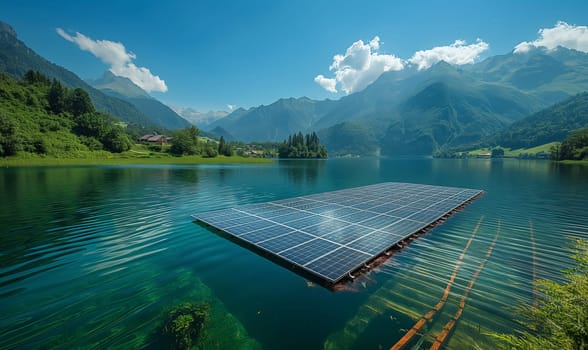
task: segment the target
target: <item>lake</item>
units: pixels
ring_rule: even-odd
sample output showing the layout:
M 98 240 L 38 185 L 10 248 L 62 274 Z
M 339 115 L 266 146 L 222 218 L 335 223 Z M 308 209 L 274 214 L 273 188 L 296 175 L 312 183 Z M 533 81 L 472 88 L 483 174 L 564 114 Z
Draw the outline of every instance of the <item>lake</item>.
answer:
M 15 168 L 0 169 L 0 335 L 0 348 L 161 348 L 161 327 L 171 309 L 183 303 L 206 304 L 210 311 L 202 342 L 202 349 L 387 349 L 394 345 L 417 321 L 442 299 L 451 276 L 456 274 L 445 304 L 408 344 L 427 349 L 464 302 L 463 312 L 444 343 L 447 349 L 494 348 L 486 332 L 510 332 L 519 327 L 513 320 L 513 308 L 522 303 L 533 303 L 533 280 L 546 278 L 561 281 L 561 271 L 572 263 L 568 249 L 572 237 L 588 238 L 588 167 L 555 164 L 545 161 L 471 159 L 467 160 L 366 158 L 310 161 L 278 161 L 270 165 L 238 166 L 130 166 Z M 314 284 L 295 273 L 196 224 L 190 215 L 198 212 L 372 184 L 393 181 L 474 188 L 486 191 L 485 195 L 415 241 L 373 271 L 349 284 L 349 290 L 334 292 Z

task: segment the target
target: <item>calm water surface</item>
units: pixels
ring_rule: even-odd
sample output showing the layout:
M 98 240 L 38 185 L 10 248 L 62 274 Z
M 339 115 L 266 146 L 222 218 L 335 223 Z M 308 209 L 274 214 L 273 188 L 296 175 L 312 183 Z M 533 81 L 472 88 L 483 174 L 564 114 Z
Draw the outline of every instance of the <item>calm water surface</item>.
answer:
M 460 300 L 466 300 L 463 312 L 445 343 L 449 349 L 494 348 L 485 333 L 490 331 L 509 332 L 517 327 L 512 314 L 513 306 L 533 302 L 532 280 L 543 278 L 561 280 L 561 270 L 571 263 L 567 249 L 570 237 L 588 237 L 588 167 L 555 165 L 539 161 L 497 160 L 369 159 L 339 159 L 324 161 L 283 161 L 261 166 L 127 166 L 0 169 L 0 348 L 157 348 L 161 346 L 157 331 L 171 308 L 184 302 L 210 304 L 210 316 L 202 346 L 206 349 L 387 349 L 399 340 L 414 323 L 440 301 L 453 272 L 456 277 L 444 306 L 408 345 L 427 349 L 449 320 L 459 311 Z M 398 181 L 485 189 L 484 196 L 395 255 L 382 266 L 351 284 L 352 291 L 335 292 L 309 284 L 304 278 L 195 224 L 189 215 L 197 212 L 383 182 Z

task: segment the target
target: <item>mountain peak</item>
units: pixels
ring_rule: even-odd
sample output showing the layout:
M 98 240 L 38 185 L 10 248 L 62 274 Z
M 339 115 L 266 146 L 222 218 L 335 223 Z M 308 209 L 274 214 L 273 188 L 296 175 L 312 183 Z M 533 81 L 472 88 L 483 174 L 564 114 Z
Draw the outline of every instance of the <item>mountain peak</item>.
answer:
M 118 76 L 114 74 L 110 71 L 106 71 L 101 77 L 95 80 L 87 79 L 88 83 L 97 89 L 127 97 L 135 98 L 139 97 L 144 98 L 151 98 L 150 95 L 135 84 L 129 79 L 125 77 Z
M 453 65 L 443 60 L 441 60 L 430 67 L 429 70 L 432 72 L 438 72 L 442 73 L 453 72 L 457 71 L 457 68 Z
M 1 21 L 0 22 L 0 41 L 7 41 L 16 42 L 17 40 L 17 35 L 14 29 L 8 24 Z

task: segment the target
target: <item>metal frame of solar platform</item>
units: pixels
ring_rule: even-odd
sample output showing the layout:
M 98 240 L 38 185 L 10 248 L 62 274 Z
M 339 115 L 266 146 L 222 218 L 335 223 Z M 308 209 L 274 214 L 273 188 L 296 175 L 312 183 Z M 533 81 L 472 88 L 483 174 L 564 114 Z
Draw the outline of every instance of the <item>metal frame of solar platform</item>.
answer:
M 484 191 L 472 189 L 405 183 L 390 182 L 257 204 L 200 213 L 192 215 L 197 221 L 222 231 L 246 246 L 254 247 L 268 253 L 287 265 L 291 264 L 329 284 L 333 285 L 371 262 L 408 238 L 431 227 L 440 220 L 481 195 Z

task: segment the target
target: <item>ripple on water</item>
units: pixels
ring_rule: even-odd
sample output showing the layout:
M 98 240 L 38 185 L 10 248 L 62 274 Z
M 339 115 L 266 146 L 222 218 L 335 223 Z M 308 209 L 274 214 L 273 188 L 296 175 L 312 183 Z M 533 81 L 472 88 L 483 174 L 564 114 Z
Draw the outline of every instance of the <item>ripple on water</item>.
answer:
M 259 340 L 265 348 L 364 348 L 389 347 L 440 300 L 463 251 L 478 222 L 479 228 L 461 261 L 445 305 L 428 324 L 420 341 L 426 347 L 459 308 L 459 303 L 478 268 L 484 264 L 468 296 L 462 314 L 446 345 L 456 350 L 476 343 L 483 348 L 493 347 L 483 332 L 517 330 L 512 309 L 519 304 L 533 302 L 533 281 L 542 278 L 561 280 L 561 269 L 572 264 L 567 248 L 569 237 L 588 238 L 585 210 L 588 206 L 586 173 L 559 172 L 542 163 L 438 162 L 434 160 L 371 160 L 334 160 L 321 165 L 296 162 L 265 167 L 127 167 L 15 170 L 0 173 L 0 182 L 15 184 L 0 187 L 2 198 L 10 198 L 10 203 L 0 203 L 0 308 L 4 314 L 0 322 L 0 348 L 142 347 L 149 342 L 167 309 L 180 302 L 206 300 L 215 305 L 215 326 L 209 348 L 239 348 L 238 344 L 260 347 L 251 337 Z M 309 288 L 302 278 L 193 223 L 189 214 L 366 184 L 370 182 L 399 181 L 454 185 L 486 189 L 486 194 L 457 215 L 415 241 L 360 281 L 357 293 L 331 293 L 319 287 Z M 485 257 L 500 225 L 498 241 L 486 262 Z

